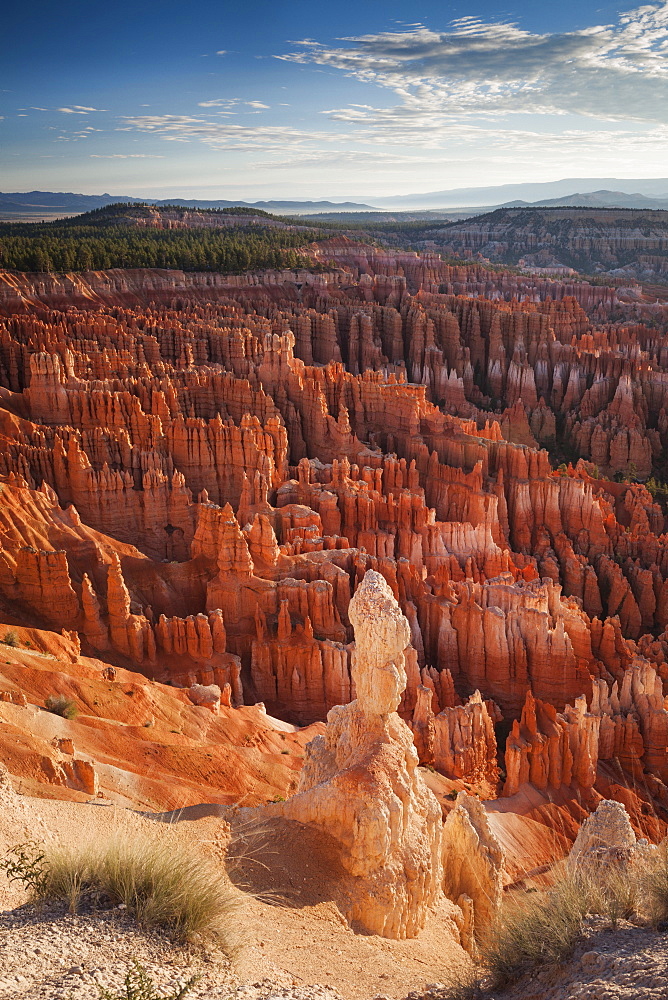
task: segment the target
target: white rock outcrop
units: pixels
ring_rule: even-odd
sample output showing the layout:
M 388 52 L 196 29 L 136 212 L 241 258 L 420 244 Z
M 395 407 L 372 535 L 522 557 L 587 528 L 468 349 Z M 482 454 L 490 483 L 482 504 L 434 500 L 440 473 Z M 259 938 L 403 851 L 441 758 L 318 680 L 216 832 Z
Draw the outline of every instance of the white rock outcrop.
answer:
M 218 685 L 214 684 L 204 685 L 195 683 L 188 689 L 188 696 L 191 702 L 195 705 L 205 707 L 215 714 L 217 713 L 220 707 L 222 694 L 221 689 Z
M 623 804 L 614 800 L 602 800 L 595 811 L 583 822 L 567 859 L 568 868 L 572 871 L 585 866 L 615 863 L 620 864 L 627 864 L 636 860 L 649 847 L 646 840 L 637 841 L 627 812 Z

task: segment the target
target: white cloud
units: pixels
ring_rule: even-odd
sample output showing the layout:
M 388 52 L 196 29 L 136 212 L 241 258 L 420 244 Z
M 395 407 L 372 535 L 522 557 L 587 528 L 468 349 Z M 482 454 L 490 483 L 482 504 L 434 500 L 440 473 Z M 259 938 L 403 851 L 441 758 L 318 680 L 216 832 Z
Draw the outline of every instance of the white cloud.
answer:
M 233 107 L 241 107 L 246 106 L 254 109 L 269 110 L 270 106 L 256 100 L 247 101 L 236 98 L 219 98 L 201 102 L 198 102 L 198 106 L 203 108 L 222 107 L 229 109 Z
M 90 154 L 90 158 L 116 159 L 141 158 L 155 159 L 158 158 L 166 158 L 162 155 L 142 154 Z
M 258 126 L 243 125 L 225 121 L 215 121 L 199 116 L 173 115 L 126 117 L 122 119 L 126 124 L 118 131 L 136 131 L 158 136 L 163 140 L 181 142 L 200 141 L 213 148 L 231 148 L 253 150 L 264 150 L 272 148 L 285 152 L 286 144 L 295 146 L 312 141 L 329 142 L 339 138 L 328 132 L 302 130 L 287 126 L 276 126 L 272 125 Z
M 227 54 L 228 54 L 228 50 L 217 50 L 215 54 L 219 56 L 223 56 Z
M 392 90 L 400 99 L 403 107 L 441 113 L 453 117 L 516 113 L 578 114 L 619 121 L 668 122 L 668 0 L 624 13 L 616 25 L 598 25 L 569 33 L 533 34 L 511 23 L 490 23 L 471 16 L 455 20 L 446 31 L 436 31 L 419 25 L 401 30 L 341 39 L 345 46 L 330 47 L 305 39 L 298 50 L 276 58 L 339 70 L 360 80 Z

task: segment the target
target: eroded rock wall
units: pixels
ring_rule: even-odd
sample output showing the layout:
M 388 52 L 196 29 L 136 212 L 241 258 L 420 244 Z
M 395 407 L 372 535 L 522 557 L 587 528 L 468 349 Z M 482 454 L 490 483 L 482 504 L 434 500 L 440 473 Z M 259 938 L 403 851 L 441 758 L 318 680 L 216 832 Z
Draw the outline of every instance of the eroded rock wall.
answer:
M 182 686 L 229 686 L 232 703 L 263 701 L 270 712 L 297 723 L 313 721 L 356 698 L 349 603 L 368 569 L 382 575 L 410 624 L 400 716 L 411 723 L 424 761 L 459 780 L 495 785 L 501 765 L 495 726 L 517 723 L 507 750 L 508 794 L 529 775 L 552 788 L 569 780 L 588 788 L 598 760 L 665 777 L 668 585 L 664 514 L 655 488 L 598 478 L 615 472 L 645 478 L 668 437 L 664 306 L 624 300 L 611 288 L 492 272 L 479 264 L 448 266 L 436 255 L 383 251 L 338 237 L 311 249 L 326 266 L 320 274 L 281 272 L 233 277 L 151 271 L 35 276 L 0 274 L 0 473 L 0 587 L 3 597 L 40 622 L 76 631 L 87 651 Z M 590 460 L 554 467 L 557 451 Z M 536 719 L 527 708 L 527 690 L 535 700 Z

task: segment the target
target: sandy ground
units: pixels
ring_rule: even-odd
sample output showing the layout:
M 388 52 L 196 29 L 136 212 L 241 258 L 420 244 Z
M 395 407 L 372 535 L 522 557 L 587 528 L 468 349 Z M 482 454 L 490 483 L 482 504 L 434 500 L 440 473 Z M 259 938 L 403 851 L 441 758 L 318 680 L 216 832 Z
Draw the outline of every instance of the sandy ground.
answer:
M 468 966 L 468 959 L 455 940 L 452 903 L 443 902 L 417 940 L 395 941 L 353 932 L 341 914 L 341 899 L 347 883 L 328 838 L 276 816 L 257 820 L 253 811 L 214 806 L 183 810 L 176 825 L 177 834 L 222 858 L 232 828 L 230 873 L 239 902 L 226 929 L 226 953 L 220 945 L 203 942 L 185 949 L 174 945 L 163 935 L 142 933 L 122 911 L 67 913 L 62 905 L 39 910 L 26 903 L 25 891 L 15 884 L 0 881 L 0 998 L 35 1000 L 98 1000 L 98 983 L 118 989 L 131 962 L 136 958 L 149 970 L 157 986 L 166 990 L 195 972 L 203 977 L 188 997 L 216 1000 L 237 995 L 248 1000 L 274 995 L 370 1000 L 374 997 L 402 998 L 409 992 L 450 978 L 455 970 Z M 0 856 L 11 846 L 26 840 L 69 840 L 107 831 L 111 822 L 149 826 L 158 838 L 165 833 L 164 817 L 145 817 L 109 806 L 17 796 L 0 788 Z
M 350 885 L 331 840 L 314 830 L 280 817 L 280 807 L 251 810 L 215 805 L 190 807 L 177 814 L 141 815 L 121 808 L 77 802 L 39 799 L 16 794 L 0 772 L 0 857 L 13 845 L 25 841 L 79 840 L 106 832 L 116 822 L 126 829 L 149 830 L 154 837 L 175 836 L 226 862 L 237 904 L 226 925 L 224 941 L 204 940 L 180 947 L 163 934 L 142 932 L 124 910 L 83 908 L 73 916 L 62 903 L 39 907 L 27 902 L 25 889 L 0 877 L 0 1000 L 99 1000 L 100 985 L 119 995 L 127 971 L 136 960 L 146 968 L 161 995 L 172 995 L 192 974 L 201 977 L 188 996 L 189 1000 L 401 1000 L 444 1000 L 442 984 L 469 977 L 470 961 L 455 941 L 452 904 L 444 902 L 415 941 L 391 941 L 353 931 L 342 916 L 343 900 Z M 668 996 L 668 934 L 623 923 L 614 930 L 600 918 L 591 918 L 573 958 L 561 968 L 544 968 L 505 991 L 486 994 L 487 1000 L 663 1000 Z

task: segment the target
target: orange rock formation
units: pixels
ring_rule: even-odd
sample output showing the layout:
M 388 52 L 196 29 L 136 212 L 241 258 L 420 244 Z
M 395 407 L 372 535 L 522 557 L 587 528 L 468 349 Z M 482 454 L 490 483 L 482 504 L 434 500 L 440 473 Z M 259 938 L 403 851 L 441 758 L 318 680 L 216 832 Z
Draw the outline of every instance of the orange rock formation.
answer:
M 411 724 L 421 759 L 454 781 L 511 799 L 527 781 L 543 789 L 592 789 L 617 766 L 619 787 L 643 773 L 661 810 L 667 801 L 668 563 L 664 512 L 655 488 L 611 478 L 645 479 L 668 442 L 666 306 L 619 296 L 615 289 L 445 264 L 438 256 L 379 250 L 338 237 L 311 248 L 323 270 L 231 276 L 160 271 L 118 271 L 71 275 L 0 275 L 0 601 L 6 622 L 75 635 L 83 656 L 167 684 L 214 725 L 217 697 L 194 707 L 187 692 L 218 687 L 221 714 L 263 702 L 269 714 L 297 725 L 311 724 L 357 696 L 351 658 L 350 601 L 368 569 L 382 575 L 410 625 L 400 716 Z

